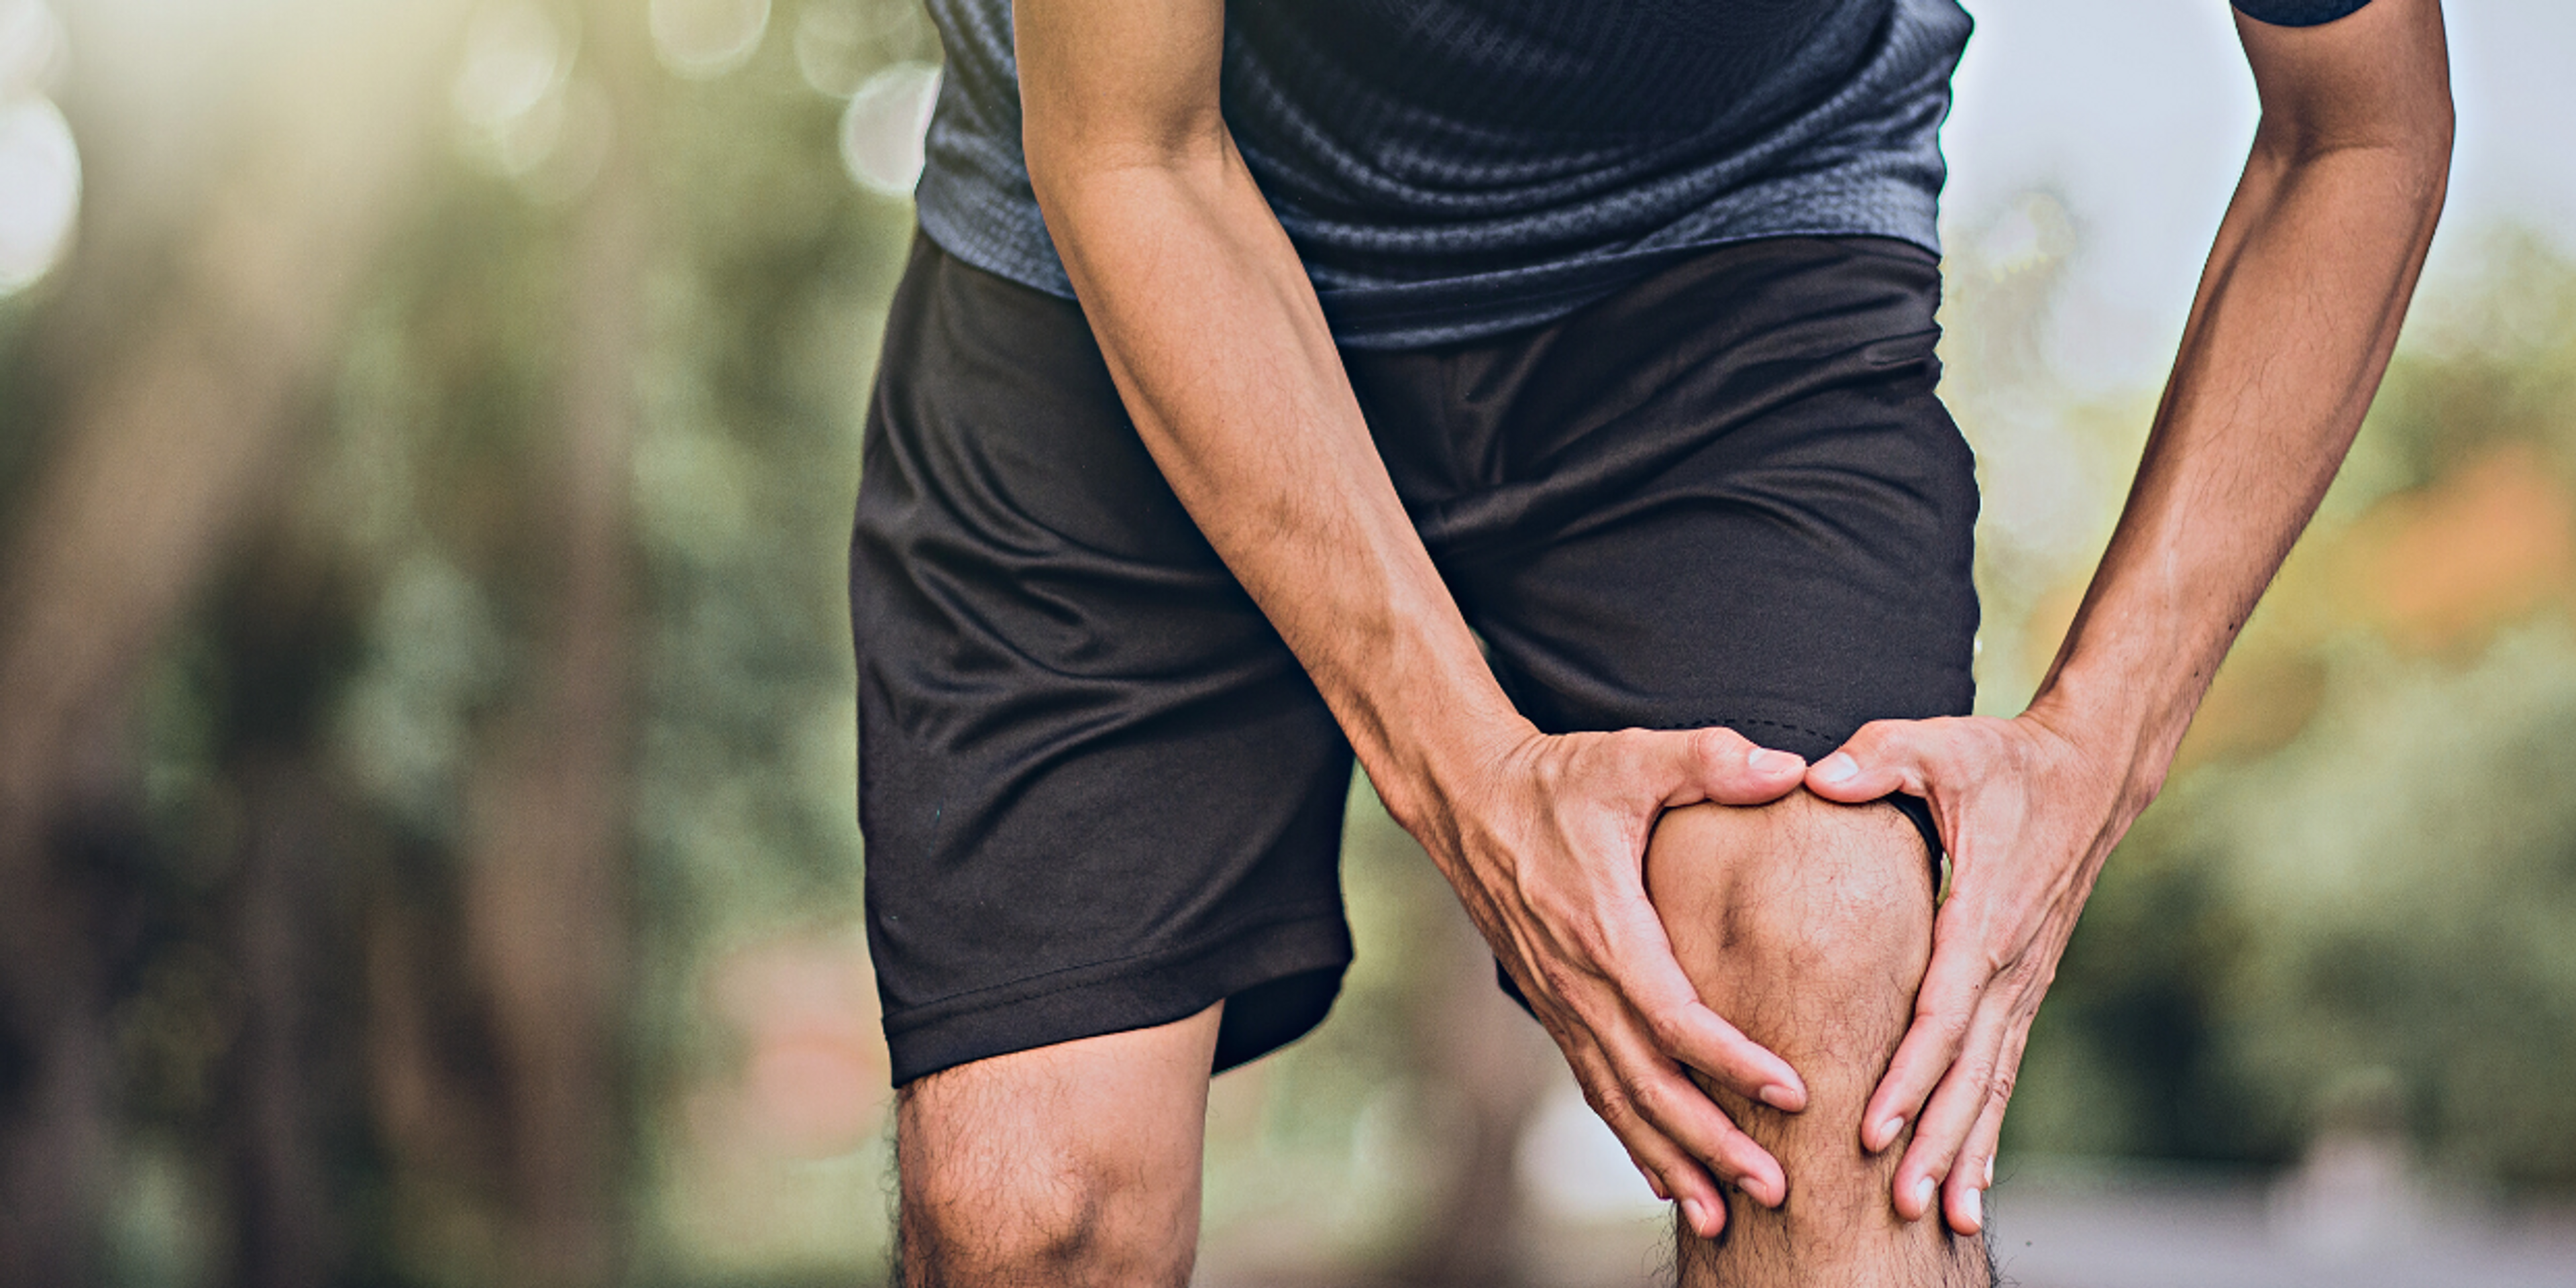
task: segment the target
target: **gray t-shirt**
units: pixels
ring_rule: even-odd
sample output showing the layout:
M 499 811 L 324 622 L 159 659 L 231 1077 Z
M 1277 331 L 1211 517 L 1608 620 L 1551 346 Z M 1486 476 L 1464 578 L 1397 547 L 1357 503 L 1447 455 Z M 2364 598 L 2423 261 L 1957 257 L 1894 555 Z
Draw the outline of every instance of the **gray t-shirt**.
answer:
M 1971 21 L 1955 0 L 1228 0 L 1221 106 L 1239 150 L 1306 265 L 1338 340 L 1354 347 L 1399 348 L 1466 340 L 1551 321 L 1693 251 L 1743 239 L 1795 234 L 1888 236 L 1938 251 L 1937 198 L 1946 173 L 1937 137 Z M 1073 296 L 1026 179 L 1008 0 L 928 0 L 948 57 L 917 200 L 923 231 L 958 259 L 1043 291 Z M 2367 0 L 2239 0 L 2242 9 L 2271 21 L 2325 21 Z

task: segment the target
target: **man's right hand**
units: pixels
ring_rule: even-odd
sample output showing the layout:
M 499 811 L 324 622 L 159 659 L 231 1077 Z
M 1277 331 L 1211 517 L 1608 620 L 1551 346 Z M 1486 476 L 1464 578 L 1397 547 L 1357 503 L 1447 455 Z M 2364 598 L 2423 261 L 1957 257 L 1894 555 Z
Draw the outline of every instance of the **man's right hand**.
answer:
M 1663 810 L 1704 802 L 1751 806 L 1778 800 L 1799 785 L 1806 763 L 1790 753 L 1759 748 L 1729 730 L 1527 734 L 1457 790 L 1413 793 L 1398 816 L 1430 850 L 1494 951 L 1562 1050 L 1586 1096 L 1661 1197 L 1676 1200 L 1693 1232 L 1714 1238 L 1727 1212 L 1710 1169 L 1768 1207 L 1786 1198 L 1779 1162 L 1738 1128 L 1685 1072 L 1692 1068 L 1748 1098 L 1788 1112 L 1804 1108 L 1807 1092 L 1794 1069 L 1706 1007 L 1682 970 L 1643 884 L 1642 855 Z

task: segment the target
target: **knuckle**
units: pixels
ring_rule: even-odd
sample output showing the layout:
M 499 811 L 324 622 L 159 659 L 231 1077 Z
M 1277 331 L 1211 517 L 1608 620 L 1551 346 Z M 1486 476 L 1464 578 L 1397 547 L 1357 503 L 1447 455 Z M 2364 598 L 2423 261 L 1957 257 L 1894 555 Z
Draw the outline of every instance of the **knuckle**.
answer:
M 1624 1094 L 1632 1109 L 1643 1119 L 1650 1122 L 1662 1121 L 1670 1103 L 1670 1098 L 1665 1088 L 1648 1079 L 1635 1079 L 1627 1082 Z
M 2000 1066 L 1987 1078 L 1987 1100 L 1994 1106 L 2001 1107 L 2009 1101 L 2017 1085 L 2017 1070 L 2009 1066 Z
M 1646 1016 L 1648 1034 L 1656 1048 L 1667 1056 L 1678 1055 L 1687 1038 L 1687 1027 L 1679 1011 L 1668 1007 L 1655 1009 Z
M 1749 741 L 1728 728 L 1713 727 L 1700 730 L 1692 735 L 1690 749 L 1706 771 L 1724 772 L 1742 767 Z
M 1629 1072 L 1623 1071 L 1616 1075 L 1613 1094 L 1618 1102 L 1632 1114 L 1641 1117 L 1646 1117 L 1650 1108 L 1656 1101 L 1656 1090 L 1651 1083 Z
M 1634 1119 L 1635 1110 L 1626 1090 L 1614 1080 L 1588 1082 L 1583 1088 L 1585 1101 L 1596 1114 L 1615 1129 Z

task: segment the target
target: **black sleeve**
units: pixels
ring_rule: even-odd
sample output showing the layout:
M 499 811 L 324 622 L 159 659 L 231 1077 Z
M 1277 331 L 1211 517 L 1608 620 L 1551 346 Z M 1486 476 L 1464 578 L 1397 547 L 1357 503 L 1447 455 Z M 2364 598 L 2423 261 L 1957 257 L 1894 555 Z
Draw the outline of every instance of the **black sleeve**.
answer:
M 2321 25 L 2344 17 L 2366 6 L 2371 0 L 2233 0 L 2235 7 L 2248 16 L 2268 24 L 2297 27 Z

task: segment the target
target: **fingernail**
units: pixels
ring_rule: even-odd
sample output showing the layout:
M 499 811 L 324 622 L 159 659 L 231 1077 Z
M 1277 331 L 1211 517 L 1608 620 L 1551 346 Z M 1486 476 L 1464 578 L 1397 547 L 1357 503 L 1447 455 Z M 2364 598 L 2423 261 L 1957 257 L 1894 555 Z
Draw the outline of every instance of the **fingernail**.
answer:
M 1981 1230 L 1983 1217 L 1982 1190 L 1970 1189 L 1967 1193 L 1968 1220 L 1973 1232 Z
M 1708 1237 L 1705 1231 L 1705 1211 L 1701 1203 L 1695 1199 L 1684 1199 L 1680 1205 L 1686 1225 L 1695 1236 Z
M 1934 1206 L 1937 1184 L 1932 1177 L 1927 1176 L 1919 1179 L 1913 1189 L 1919 1206 L 1926 1215 L 1934 1211 Z
M 1873 1149 L 1883 1150 L 1894 1143 L 1904 1126 L 1903 1116 L 1891 1116 L 1881 1121 L 1877 1134 L 1877 1142 Z
M 1845 753 L 1836 752 L 1818 764 L 1814 772 L 1818 780 L 1829 785 L 1840 784 L 1858 776 L 1859 768 L 1854 760 Z
M 1671 1197 L 1667 1189 L 1658 1177 L 1649 1174 L 1646 1178 L 1651 1190 L 1659 1201 L 1669 1202 Z
M 1797 1103 L 1795 1094 L 1790 1087 L 1780 1084 L 1773 1084 L 1762 1087 L 1758 1094 L 1758 1099 L 1763 1103 L 1775 1109 L 1785 1112 L 1795 1112 Z
M 1984 1159 L 1983 1169 L 1984 1187 L 1990 1188 L 1995 1184 L 1994 1158 L 1991 1154 Z
M 1804 766 L 1803 759 L 1793 754 L 1773 749 L 1756 747 L 1749 752 L 1747 760 L 1748 766 L 1758 772 L 1769 773 L 1786 771 Z

